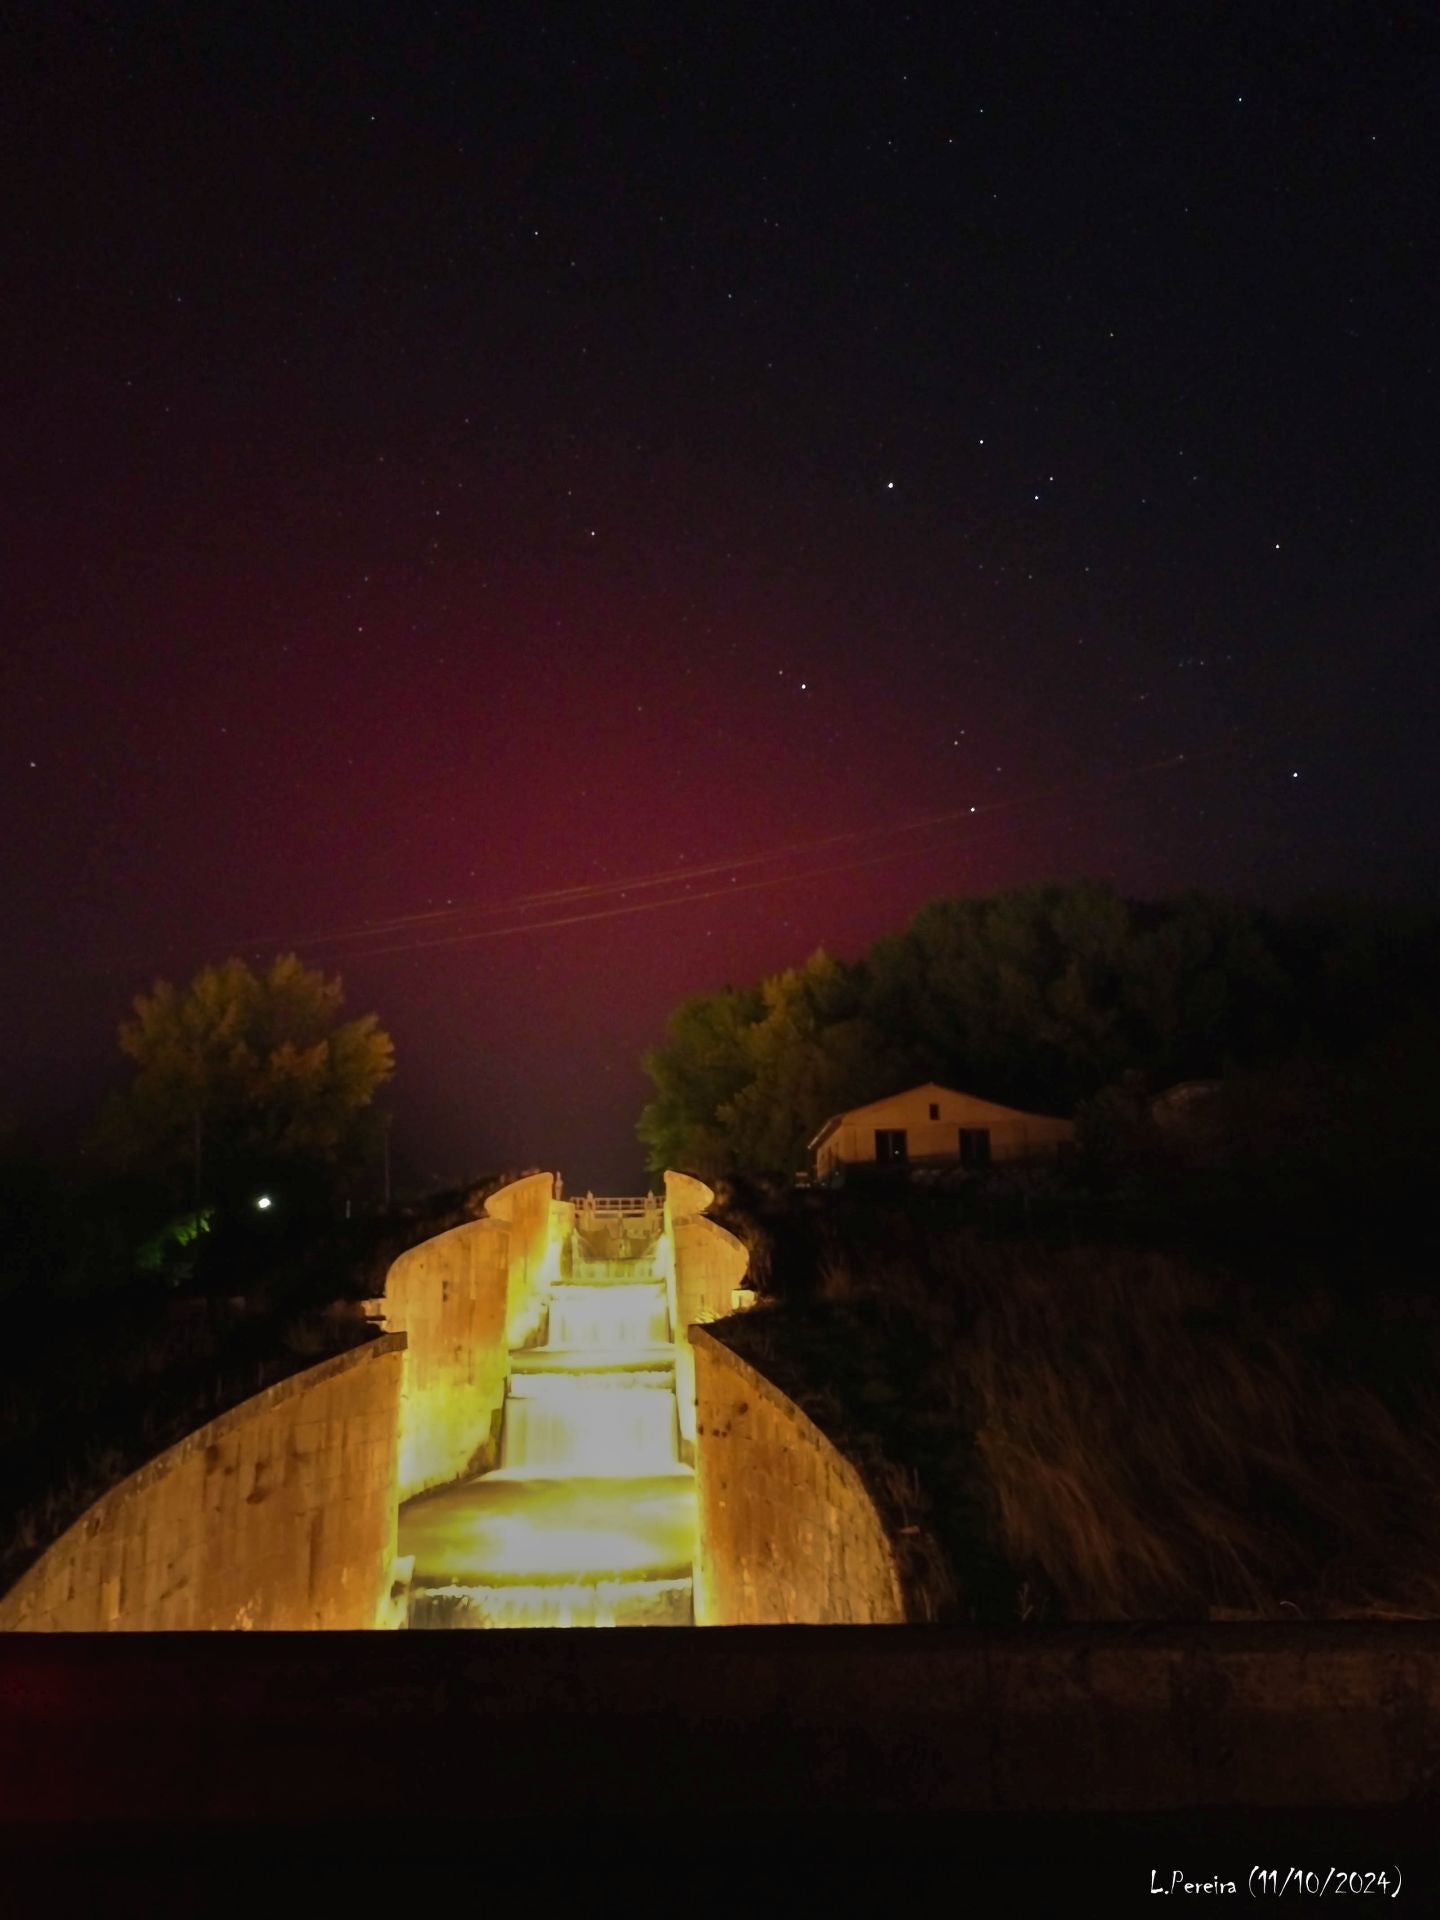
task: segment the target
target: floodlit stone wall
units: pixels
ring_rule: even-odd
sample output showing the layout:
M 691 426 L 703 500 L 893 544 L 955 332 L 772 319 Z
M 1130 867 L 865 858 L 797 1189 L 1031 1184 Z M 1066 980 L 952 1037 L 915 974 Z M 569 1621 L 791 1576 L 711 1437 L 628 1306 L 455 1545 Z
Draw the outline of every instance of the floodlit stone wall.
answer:
M 393 1334 L 380 1337 L 275 1384 L 169 1448 L 99 1499 L 0 1600 L 0 1631 L 79 1632 L 233 1629 L 369 1629 L 381 1623 L 388 1600 L 396 1545 L 397 1445 L 404 1339 Z
M 507 1377 L 508 1233 L 502 1222 L 487 1219 L 468 1222 L 412 1248 L 394 1262 L 387 1277 L 383 1308 L 386 1327 L 406 1334 L 404 1380 L 399 1420 L 399 1500 L 458 1478 L 492 1446 Z
M 664 1175 L 665 1208 L 668 1216 L 679 1218 L 704 1213 L 714 1201 L 714 1192 L 707 1184 L 695 1177 L 679 1172 L 667 1170 Z
M 490 1196 L 485 1218 L 466 1223 L 410 1249 L 393 1263 L 386 1280 L 383 1311 L 386 1327 L 407 1334 L 399 1452 L 399 1496 L 401 1500 L 495 1465 L 511 1346 L 521 1345 L 534 1332 L 543 1283 L 558 1258 L 565 1208 L 552 1200 L 553 1176 L 536 1173 Z
M 695 1366 L 696 1464 L 700 1540 L 695 1571 L 695 1618 L 699 1625 L 895 1624 L 906 1618 L 899 1569 L 885 1526 L 857 1471 L 794 1402 L 714 1336 L 697 1326 L 689 1333 Z
M 507 1346 L 522 1346 L 537 1330 L 543 1284 L 556 1276 L 559 1249 L 568 1230 L 572 1210 L 568 1203 L 554 1201 L 554 1175 L 538 1172 L 511 1183 L 490 1196 L 486 1203 L 487 1218 L 503 1223 L 507 1230 Z
M 743 1284 L 748 1265 L 748 1252 L 732 1234 L 704 1216 L 715 1197 L 711 1188 L 689 1175 L 665 1172 L 664 1236 L 659 1251 L 660 1265 L 665 1274 L 677 1347 L 676 1374 L 678 1413 L 683 1453 L 692 1454 L 696 1437 L 695 1360 L 686 1332 L 691 1327 L 725 1317 L 733 1310 L 732 1291 Z

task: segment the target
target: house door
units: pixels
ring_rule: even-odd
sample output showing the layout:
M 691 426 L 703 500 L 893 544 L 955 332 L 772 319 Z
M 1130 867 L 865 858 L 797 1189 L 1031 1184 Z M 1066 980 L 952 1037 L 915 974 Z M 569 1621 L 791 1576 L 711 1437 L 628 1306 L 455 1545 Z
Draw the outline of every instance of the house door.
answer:
M 875 1133 L 875 1158 L 878 1165 L 903 1165 L 908 1159 L 906 1130 L 877 1129 Z
M 981 1168 L 990 1165 L 990 1134 L 988 1129 L 978 1128 L 960 1128 L 959 1133 L 959 1159 L 962 1166 L 968 1168 Z

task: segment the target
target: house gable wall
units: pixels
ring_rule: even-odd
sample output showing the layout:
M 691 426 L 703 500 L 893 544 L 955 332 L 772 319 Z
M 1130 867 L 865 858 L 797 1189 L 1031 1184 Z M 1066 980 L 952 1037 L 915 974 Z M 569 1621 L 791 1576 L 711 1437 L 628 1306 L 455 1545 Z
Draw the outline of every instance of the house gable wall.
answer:
M 903 1130 L 907 1136 L 907 1157 L 911 1162 L 956 1161 L 959 1156 L 959 1133 L 962 1128 L 986 1129 L 990 1136 L 991 1159 L 998 1162 L 1052 1154 L 1059 1145 L 1074 1139 L 1074 1122 L 1058 1117 L 1027 1113 L 929 1083 L 847 1113 L 817 1151 L 816 1167 L 821 1176 L 841 1164 L 874 1163 L 876 1130 Z M 930 1119 L 931 1104 L 938 1106 L 939 1119 Z

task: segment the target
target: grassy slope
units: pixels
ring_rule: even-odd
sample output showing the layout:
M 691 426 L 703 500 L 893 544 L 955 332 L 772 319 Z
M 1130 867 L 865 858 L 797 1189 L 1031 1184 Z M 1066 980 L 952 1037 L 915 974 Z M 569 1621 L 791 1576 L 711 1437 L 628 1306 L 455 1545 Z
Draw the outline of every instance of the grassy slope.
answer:
M 1039 1231 L 995 1237 L 916 1196 L 797 1197 L 761 1213 L 733 1209 L 725 1222 L 753 1242 L 768 1303 L 718 1330 L 797 1398 L 858 1460 L 896 1523 L 913 1525 L 922 1618 L 1195 1619 L 1231 1612 L 1259 1615 L 1440 1614 L 1440 1561 L 1433 1524 L 1440 1492 L 1440 1309 L 1417 1285 L 1387 1292 L 1354 1271 L 1343 1286 L 1332 1275 L 1284 1267 L 1245 1276 L 1208 1254 L 1122 1243 L 1077 1245 Z

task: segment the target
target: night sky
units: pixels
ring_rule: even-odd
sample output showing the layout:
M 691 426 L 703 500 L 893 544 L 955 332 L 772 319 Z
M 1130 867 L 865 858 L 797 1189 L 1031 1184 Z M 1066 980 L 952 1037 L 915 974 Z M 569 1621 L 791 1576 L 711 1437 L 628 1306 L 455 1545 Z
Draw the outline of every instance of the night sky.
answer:
M 831 951 L 853 956 L 932 896 L 1094 875 L 1140 895 L 1196 886 L 1279 903 L 1322 889 L 1433 897 L 1440 873 L 1437 777 L 1436 30 L 1430 5 L 712 7 L 79 5 L 43 0 L 12 12 L 6 104 L 3 610 L 0 716 L 5 921 L 0 1107 L 50 1120 L 81 1114 L 119 1058 L 113 1032 L 135 992 L 212 959 L 298 947 L 395 1033 L 397 1137 L 426 1173 L 558 1164 L 572 1186 L 623 1191 L 639 1177 L 640 1055 L 678 999 Z

